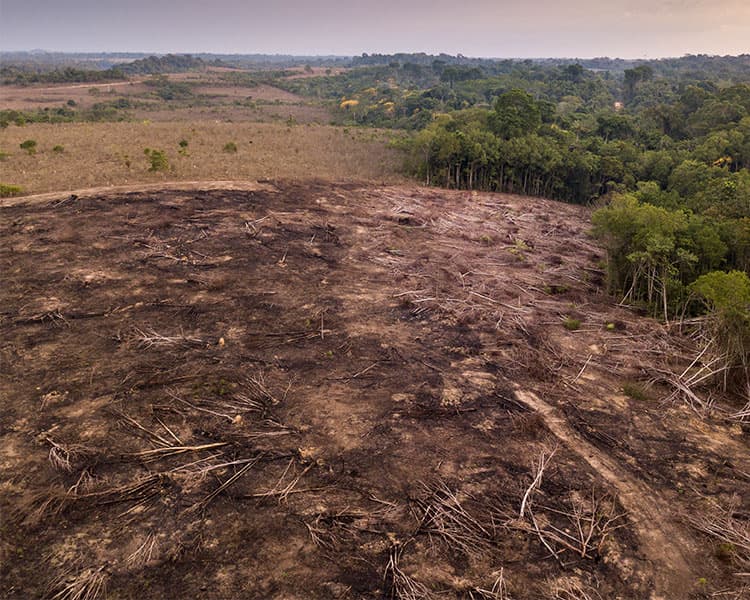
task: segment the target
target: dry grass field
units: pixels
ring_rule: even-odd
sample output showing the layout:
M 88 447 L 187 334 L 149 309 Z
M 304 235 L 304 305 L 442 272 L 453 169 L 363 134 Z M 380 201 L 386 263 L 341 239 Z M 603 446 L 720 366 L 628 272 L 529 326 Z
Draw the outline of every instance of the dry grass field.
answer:
M 287 125 L 280 123 L 194 121 L 190 122 L 150 122 L 35 124 L 20 127 L 11 126 L 0 132 L 0 151 L 12 154 L 0 163 L 0 182 L 21 186 L 28 193 L 173 180 L 326 178 L 330 180 L 399 181 L 398 171 L 401 159 L 399 152 L 387 146 L 388 133 L 369 130 L 347 129 L 323 125 Z M 165 150 L 171 167 L 165 172 L 149 172 L 149 163 L 144 148 Z M 27 138 L 38 142 L 38 152 L 32 157 L 18 147 Z M 188 141 L 187 156 L 178 154 L 180 140 Z M 224 152 L 223 147 L 230 142 L 236 143 L 237 153 Z M 56 144 L 64 147 L 64 153 L 51 151 Z

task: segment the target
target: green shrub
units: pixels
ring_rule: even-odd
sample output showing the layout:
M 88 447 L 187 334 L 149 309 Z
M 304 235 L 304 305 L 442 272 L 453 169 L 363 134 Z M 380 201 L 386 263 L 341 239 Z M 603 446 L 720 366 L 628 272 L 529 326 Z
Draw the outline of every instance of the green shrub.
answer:
M 11 185 L 0 183 L 0 198 L 4 198 L 16 196 L 23 194 L 23 190 L 20 186 Z
M 26 151 L 30 155 L 36 154 L 37 141 L 29 139 L 19 144 L 20 148 Z
M 224 145 L 223 150 L 224 152 L 229 153 L 236 153 L 238 150 L 236 143 L 232 142 L 229 142 Z
M 568 330 L 573 331 L 580 329 L 581 325 L 581 320 L 570 317 L 566 317 L 563 322 L 563 326 Z
M 650 399 L 650 396 L 645 386 L 635 382 L 627 382 L 623 384 L 622 389 L 623 394 L 629 398 L 638 401 L 646 401 Z
M 745 271 L 734 270 L 729 272 L 713 271 L 703 275 L 690 285 L 690 290 L 703 300 L 707 313 L 701 325 L 706 336 L 719 354 L 716 358 L 725 372 L 721 379 L 724 388 L 731 387 L 743 395 L 750 384 L 750 278 Z
M 53 152 L 59 154 L 61 154 L 65 152 L 64 146 L 60 145 L 55 145 L 52 149 Z
M 154 172 L 165 171 L 169 169 L 169 164 L 165 151 L 153 149 L 146 148 L 143 153 L 148 157 L 150 164 L 149 171 Z

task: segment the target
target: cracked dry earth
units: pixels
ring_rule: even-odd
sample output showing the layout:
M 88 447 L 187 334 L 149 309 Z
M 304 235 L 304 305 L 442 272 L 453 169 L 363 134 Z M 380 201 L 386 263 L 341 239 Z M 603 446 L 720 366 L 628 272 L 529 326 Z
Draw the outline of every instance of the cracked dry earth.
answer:
M 658 323 L 620 308 L 602 292 L 601 252 L 587 236 L 588 213 L 579 207 L 515 196 L 306 181 L 267 183 L 242 189 L 140 190 L 7 201 L 0 206 L 0 593 L 3 598 L 556 598 L 705 599 L 740 587 L 736 565 L 688 522 L 715 504 L 747 512 L 750 464 L 742 429 L 698 416 L 656 386 L 634 399 L 622 393 L 624 384 L 651 379 L 654 364 L 681 370 L 692 360 L 690 342 L 669 336 Z M 580 320 L 580 329 L 565 328 L 565 320 Z

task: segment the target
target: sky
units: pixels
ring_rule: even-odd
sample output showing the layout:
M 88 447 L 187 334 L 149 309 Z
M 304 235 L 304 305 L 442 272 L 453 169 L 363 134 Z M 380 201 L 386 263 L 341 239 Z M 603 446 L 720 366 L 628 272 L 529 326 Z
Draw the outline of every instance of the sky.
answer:
M 691 54 L 750 54 L 750 0 L 347 0 L 0 0 L 0 50 L 101 51 L 247 53 L 310 55 L 357 55 L 363 53 L 423 52 L 457 54 L 480 57 L 592 57 L 653 58 Z

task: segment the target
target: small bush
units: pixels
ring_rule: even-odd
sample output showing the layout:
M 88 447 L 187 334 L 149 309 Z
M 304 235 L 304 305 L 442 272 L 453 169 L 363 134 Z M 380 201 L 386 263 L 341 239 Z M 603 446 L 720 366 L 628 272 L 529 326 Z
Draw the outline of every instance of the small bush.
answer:
M 60 145 L 55 145 L 52 149 L 53 152 L 59 154 L 61 154 L 65 152 L 64 146 Z
M 23 189 L 19 186 L 11 185 L 0 183 L 0 198 L 5 198 L 20 195 L 23 193 Z
M 568 331 L 574 331 L 580 329 L 581 325 L 581 320 L 570 317 L 565 317 L 567 318 L 563 321 L 563 325 Z
M 623 394 L 629 398 L 638 401 L 646 401 L 650 399 L 648 391 L 644 385 L 634 382 L 627 382 L 623 384 L 622 389 Z
M 144 153 L 148 158 L 150 162 L 149 171 L 153 172 L 164 171 L 168 170 L 169 166 L 169 163 L 165 152 L 160 150 L 145 148 Z
M 229 142 L 224 145 L 223 150 L 224 152 L 229 153 L 236 153 L 238 150 L 236 143 L 232 142 Z
M 33 155 L 36 153 L 37 143 L 35 140 L 29 139 L 19 144 L 20 148 L 26 151 L 29 155 Z

